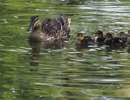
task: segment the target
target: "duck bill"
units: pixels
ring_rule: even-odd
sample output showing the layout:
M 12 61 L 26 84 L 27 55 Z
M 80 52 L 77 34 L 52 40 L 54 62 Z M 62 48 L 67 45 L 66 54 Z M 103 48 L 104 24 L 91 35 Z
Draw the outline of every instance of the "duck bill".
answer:
M 65 15 L 63 14 L 60 15 L 64 18 L 65 18 Z
M 29 28 L 28 27 L 27 31 L 31 31 L 32 29 L 32 23 L 31 21 Z
M 97 32 L 92 32 L 94 35 L 94 37 L 98 37 L 96 33 Z
M 76 40 L 78 37 L 73 38 Z
M 94 34 L 96 34 L 96 32 L 91 32 Z
M 123 38 L 123 36 L 120 37 Z

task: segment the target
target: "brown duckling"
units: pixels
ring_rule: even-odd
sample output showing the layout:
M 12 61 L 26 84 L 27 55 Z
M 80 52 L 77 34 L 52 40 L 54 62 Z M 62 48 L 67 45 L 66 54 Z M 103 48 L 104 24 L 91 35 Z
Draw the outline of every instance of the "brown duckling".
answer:
M 67 34 L 66 33 L 63 29 L 62 31 L 62 27 L 60 21 L 56 20 L 53 20 L 49 18 L 47 18 L 42 22 L 40 21 L 39 16 L 36 15 L 31 17 L 30 26 L 27 30 L 28 31 L 30 31 L 32 28 L 32 31 L 30 35 L 28 37 L 29 40 L 32 41 L 44 41 L 55 40 L 63 37 Z
M 125 45 L 125 42 L 122 38 L 118 37 L 112 37 L 114 36 L 110 33 L 107 33 L 105 37 L 106 38 L 104 42 L 105 45 Z
M 127 36 L 127 43 L 130 44 L 130 31 L 129 29 Z
M 100 31 L 98 31 L 95 33 L 98 38 L 97 37 L 96 42 L 101 43 L 103 43 L 105 39 L 104 35 L 103 37 L 103 32 L 99 30 Z
M 125 43 L 127 43 L 127 39 L 128 37 L 123 30 L 122 32 L 121 30 L 120 35 L 121 39 L 122 38 Z
M 91 36 L 84 36 L 83 33 L 78 33 L 77 36 L 76 44 L 83 44 L 81 45 L 89 44 L 87 45 L 91 44 L 94 44 L 95 41 L 94 40 Z

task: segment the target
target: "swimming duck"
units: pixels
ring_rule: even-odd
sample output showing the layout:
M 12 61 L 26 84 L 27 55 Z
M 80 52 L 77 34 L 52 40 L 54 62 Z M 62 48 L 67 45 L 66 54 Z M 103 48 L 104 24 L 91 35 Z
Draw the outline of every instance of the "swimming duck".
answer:
M 105 37 L 106 38 L 104 42 L 105 45 L 124 45 L 125 43 L 125 42 L 122 38 L 118 37 L 112 37 L 114 36 L 110 33 L 107 33 Z
M 122 32 L 121 30 L 120 35 L 121 39 L 122 38 L 125 43 L 127 43 L 127 39 L 128 37 L 123 30 Z
M 67 35 L 67 33 L 62 28 L 61 22 L 57 19 L 53 19 L 47 18 L 42 22 L 40 21 L 39 16 L 35 15 L 36 16 L 32 16 L 31 19 L 29 28 L 26 30 L 28 31 L 32 30 L 31 34 L 28 36 L 28 39 L 31 41 L 42 41 L 55 40 L 63 37 Z
M 94 39 L 90 36 L 84 36 L 83 33 L 78 33 L 77 36 L 76 44 L 83 44 L 81 45 L 88 44 L 94 44 Z
M 103 37 L 103 32 L 99 30 L 100 31 L 98 31 L 95 33 L 98 38 L 97 37 L 96 42 L 101 43 L 103 43 L 105 39 L 104 35 Z
M 129 29 L 127 36 L 127 43 L 130 44 L 130 31 Z

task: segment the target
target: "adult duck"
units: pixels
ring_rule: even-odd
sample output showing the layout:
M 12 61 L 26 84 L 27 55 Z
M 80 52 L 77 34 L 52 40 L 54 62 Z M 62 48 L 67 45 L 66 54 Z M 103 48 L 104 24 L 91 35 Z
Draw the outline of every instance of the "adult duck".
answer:
M 42 22 L 40 21 L 39 16 L 36 15 L 31 17 L 30 26 L 27 30 L 28 31 L 32 30 L 31 34 L 28 36 L 28 39 L 31 41 L 46 41 L 55 40 L 63 37 L 67 35 L 66 31 L 62 29 L 64 28 L 61 27 L 63 27 L 61 21 L 57 19 L 59 18 L 53 19 L 47 18 Z

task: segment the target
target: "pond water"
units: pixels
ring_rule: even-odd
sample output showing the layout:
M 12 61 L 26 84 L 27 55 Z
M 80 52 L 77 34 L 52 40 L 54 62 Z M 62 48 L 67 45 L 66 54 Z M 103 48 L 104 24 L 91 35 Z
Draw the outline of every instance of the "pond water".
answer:
M 127 33 L 130 28 L 130 0 L 31 0 L 0 0 L 0 14 L 1 12 L 0 21 L 0 100 L 130 100 L 130 50 L 129 45 L 122 47 L 112 47 L 104 45 L 99 45 L 97 44 L 84 47 L 78 46 L 75 45 L 75 38 L 77 33 L 81 32 L 87 35 L 93 36 L 93 32 L 101 30 L 106 34 L 108 32 L 112 32 L 115 36 L 119 36 L 119 31 L 124 31 Z M 71 28 L 70 37 L 66 40 L 60 40 L 53 43 L 29 43 L 27 38 L 30 33 L 25 30 L 29 27 L 30 21 L 30 17 L 33 15 L 39 15 L 40 19 L 43 20 L 48 17 L 53 18 L 60 16 L 60 14 L 65 14 L 66 18 L 70 17 L 72 21 L 71 24 Z

